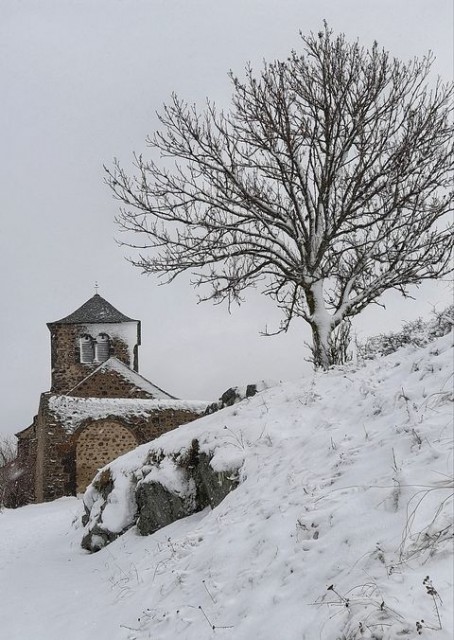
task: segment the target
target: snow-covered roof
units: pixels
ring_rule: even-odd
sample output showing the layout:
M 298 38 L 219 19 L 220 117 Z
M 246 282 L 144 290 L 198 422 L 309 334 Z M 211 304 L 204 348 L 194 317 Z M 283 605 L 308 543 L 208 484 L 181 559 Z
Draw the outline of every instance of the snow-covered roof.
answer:
M 155 399 L 170 399 L 175 400 L 176 398 L 152 383 L 118 359 L 116 357 L 112 357 L 101 364 L 85 378 L 69 391 L 67 395 L 70 395 L 81 385 L 91 377 L 101 371 L 114 371 L 136 387 L 148 392 Z
M 192 412 L 202 414 L 208 403 L 203 401 L 189 401 L 173 399 L 133 399 L 111 398 L 82 398 L 71 396 L 50 395 L 48 403 L 49 409 L 63 424 L 64 429 L 70 432 L 75 431 L 80 424 L 88 419 L 96 420 L 116 416 L 125 418 L 132 417 L 141 417 L 148 418 L 153 412 L 168 409 Z
M 61 319 L 48 324 L 74 324 L 97 323 L 110 323 L 133 322 L 139 322 L 128 317 L 116 309 L 106 300 L 96 293 L 96 294 L 75 311 L 69 315 Z

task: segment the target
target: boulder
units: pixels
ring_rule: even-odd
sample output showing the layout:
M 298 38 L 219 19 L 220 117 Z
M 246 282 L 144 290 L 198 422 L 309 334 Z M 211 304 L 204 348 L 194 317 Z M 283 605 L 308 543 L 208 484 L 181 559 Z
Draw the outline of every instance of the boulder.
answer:
M 140 535 L 149 535 L 181 518 L 188 516 L 209 506 L 214 509 L 239 483 L 239 468 L 228 471 L 215 471 L 211 465 L 212 455 L 199 451 L 199 443 L 195 438 L 188 449 L 182 453 L 166 455 L 155 452 L 152 458 L 126 482 L 122 479 L 123 485 L 130 488 L 122 493 L 122 500 L 131 503 L 122 507 L 117 503 L 121 492 L 116 489 L 115 477 L 108 467 L 98 474 L 85 496 L 85 513 L 82 519 L 85 531 L 82 541 L 82 547 L 91 552 L 96 552 L 111 542 L 135 524 Z M 129 515 L 118 527 L 119 518 L 105 517 L 108 510 L 114 507 Z M 115 530 L 108 524 L 109 520 L 117 525 Z
M 188 496 L 180 495 L 170 490 L 158 482 L 143 482 L 138 485 L 136 493 L 136 499 L 138 507 L 138 515 L 137 526 L 138 532 L 142 535 L 148 535 L 172 523 L 177 520 L 192 514 L 197 510 L 195 503 L 192 496 Z
M 118 506 L 118 495 L 115 495 L 115 480 L 108 466 L 98 473 L 93 482 L 87 489 L 84 498 L 84 513 L 82 517 L 82 524 L 84 528 L 84 533 L 81 543 L 81 547 L 91 552 L 98 551 L 112 542 L 135 524 L 137 507 L 134 499 L 136 481 L 134 477 L 130 477 L 130 482 L 124 483 L 122 494 L 124 504 L 119 510 L 123 517 L 112 517 L 112 512 Z
M 214 471 L 210 463 L 211 457 L 204 453 L 199 454 L 198 463 L 193 471 L 193 476 L 197 490 L 197 496 L 200 508 L 202 509 L 209 505 L 212 508 L 216 507 L 238 484 L 238 469 L 227 472 L 218 472 Z
M 232 387 L 226 390 L 217 401 L 208 405 L 205 411 L 205 415 L 209 415 L 226 407 L 231 406 L 255 395 L 259 392 L 274 385 L 274 382 L 269 382 L 261 381 L 258 383 L 251 384 L 242 387 L 238 386 Z

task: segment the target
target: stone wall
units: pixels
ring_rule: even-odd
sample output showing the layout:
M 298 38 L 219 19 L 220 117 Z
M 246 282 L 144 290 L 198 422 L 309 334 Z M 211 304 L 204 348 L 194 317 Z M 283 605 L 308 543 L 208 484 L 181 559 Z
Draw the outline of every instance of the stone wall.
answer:
M 80 363 L 80 354 L 78 340 L 82 332 L 78 325 L 72 325 L 64 324 L 62 325 L 53 325 L 51 329 L 51 368 L 52 374 L 51 391 L 57 393 L 66 393 L 79 382 L 85 378 L 88 374 L 96 368 L 96 364 L 84 364 Z
M 152 440 L 169 431 L 177 427 L 188 423 L 200 417 L 200 415 L 187 410 L 169 409 L 157 410 L 150 413 L 146 419 L 142 418 L 133 418 L 129 419 L 128 424 L 133 430 L 136 435 L 139 445 Z
M 37 502 L 48 501 L 82 491 L 91 479 L 89 475 L 93 468 L 95 473 L 99 467 L 103 466 L 115 458 L 138 445 L 154 439 L 166 432 L 201 416 L 190 411 L 175 409 L 154 410 L 143 416 L 127 416 L 111 415 L 98 421 L 89 418 L 82 422 L 74 433 L 69 432 L 50 410 L 48 404 L 51 394 L 42 394 L 36 426 L 36 467 L 35 494 Z M 94 464 L 88 463 L 90 446 L 95 442 L 95 446 L 91 450 Z M 80 456 L 80 465 L 77 469 L 78 452 Z
M 76 493 L 83 493 L 96 474 L 98 470 L 114 459 L 136 447 L 138 443 L 134 435 L 117 421 L 107 420 L 100 420 L 85 427 L 80 433 L 76 443 Z
M 127 345 L 124 341 L 117 337 L 111 337 L 110 348 L 110 355 L 113 355 L 128 366 L 133 368 L 133 362 L 131 362 L 129 354 L 129 349 Z
M 139 398 L 146 399 L 152 397 L 149 393 L 137 387 L 132 383 L 120 375 L 115 371 L 102 369 L 98 371 L 78 385 L 75 389 L 71 391 L 71 395 L 77 397 L 98 397 L 121 398 Z
M 48 501 L 70 495 L 75 495 L 76 476 L 75 457 L 75 449 L 70 437 L 61 425 L 54 425 L 51 431 L 45 421 L 41 421 L 39 429 L 39 433 L 36 472 L 36 502 Z
M 82 325 L 64 324 L 53 324 L 48 326 L 51 332 L 51 366 L 52 372 L 51 391 L 55 393 L 67 393 L 100 365 L 97 363 L 80 363 L 80 354 L 79 338 L 86 332 L 86 327 Z M 114 355 L 128 366 L 132 366 L 130 359 L 128 346 L 118 337 L 113 337 L 110 343 L 110 355 Z

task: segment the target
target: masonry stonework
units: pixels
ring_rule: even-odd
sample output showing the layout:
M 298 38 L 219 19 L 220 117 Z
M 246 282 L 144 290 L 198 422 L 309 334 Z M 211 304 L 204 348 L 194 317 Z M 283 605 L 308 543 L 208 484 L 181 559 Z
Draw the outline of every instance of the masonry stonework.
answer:
M 71 395 L 78 397 L 100 397 L 123 398 L 149 398 L 149 394 L 144 390 L 118 375 L 116 371 L 103 370 L 95 372 L 84 380 L 73 389 Z
M 107 420 L 100 420 L 85 427 L 78 436 L 76 443 L 76 491 L 79 493 L 83 492 L 96 474 L 98 470 L 117 457 L 135 448 L 138 443 L 133 433 L 117 421 Z
M 77 325 L 49 323 L 49 327 L 51 334 L 51 390 L 57 393 L 68 393 L 98 367 L 98 363 L 81 363 L 80 337 L 88 332 L 85 325 Z M 123 340 L 117 337 L 112 337 L 110 347 L 111 353 L 127 366 L 132 366 L 128 351 L 128 347 Z
M 31 426 L 18 433 L 18 467 L 22 472 L 18 480 L 22 504 L 33 501 L 41 502 L 83 492 L 99 469 L 120 455 L 179 426 L 186 424 L 203 414 L 207 403 L 180 401 L 138 374 L 138 346 L 140 342 L 140 322 L 127 317 L 97 294 L 72 314 L 48 325 L 51 335 L 51 391 L 41 395 L 38 413 Z M 81 339 L 86 341 L 90 348 L 83 354 L 81 348 Z M 95 348 L 99 335 L 103 343 L 99 352 Z

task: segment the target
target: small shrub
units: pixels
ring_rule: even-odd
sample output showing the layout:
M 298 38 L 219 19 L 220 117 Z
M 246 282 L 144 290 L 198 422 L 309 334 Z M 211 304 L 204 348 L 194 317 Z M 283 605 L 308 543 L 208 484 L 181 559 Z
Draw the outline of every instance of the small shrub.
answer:
M 7 464 L 12 461 L 16 458 L 16 446 L 11 437 L 0 437 L 0 468 L 3 468 Z
M 433 318 L 428 321 L 424 321 L 420 318 L 410 322 L 405 322 L 401 330 L 367 338 L 366 341 L 357 343 L 357 350 L 358 358 L 364 360 L 373 359 L 380 356 L 385 356 L 395 352 L 400 348 L 411 344 L 420 347 L 425 346 L 435 339 L 448 334 L 451 330 L 454 324 L 454 305 L 452 305 L 441 312 L 433 312 Z
M 3 506 L 11 506 L 8 497 L 11 493 L 14 484 L 18 476 L 18 471 L 14 462 L 16 459 L 16 446 L 12 439 L 8 437 L 2 437 L 0 440 L 0 508 Z

